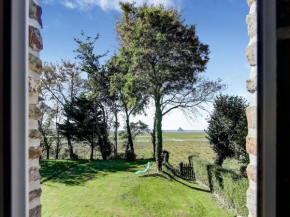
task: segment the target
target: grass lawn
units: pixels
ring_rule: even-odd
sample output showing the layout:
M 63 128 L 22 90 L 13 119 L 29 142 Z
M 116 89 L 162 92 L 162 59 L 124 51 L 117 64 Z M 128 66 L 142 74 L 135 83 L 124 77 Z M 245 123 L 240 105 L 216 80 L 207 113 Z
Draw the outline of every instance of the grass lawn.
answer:
M 41 185 L 43 192 L 41 199 L 43 207 L 43 217 L 87 217 L 99 216 L 103 217 L 108 216 L 123 216 L 127 217 L 134 216 L 151 216 L 159 217 L 166 216 L 215 217 L 232 217 L 235 215 L 231 214 L 217 206 L 211 194 L 201 187 L 181 180 L 170 179 L 168 176 L 155 174 L 155 167 L 154 162 L 149 171 L 148 175 L 141 175 L 135 176 L 134 171 L 145 168 L 148 160 L 138 160 L 134 162 L 129 162 L 121 160 L 110 160 L 108 161 L 94 161 L 76 166 L 45 182 Z M 44 174 L 47 167 L 42 167 L 41 173 Z

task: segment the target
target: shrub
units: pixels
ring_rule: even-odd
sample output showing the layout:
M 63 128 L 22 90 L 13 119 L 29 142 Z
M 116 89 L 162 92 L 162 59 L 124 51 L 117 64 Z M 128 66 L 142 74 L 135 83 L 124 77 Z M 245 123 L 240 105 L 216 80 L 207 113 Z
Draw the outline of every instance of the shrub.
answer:
M 196 180 L 209 187 L 210 191 L 216 193 L 220 196 L 225 200 L 227 206 L 235 210 L 236 213 L 243 216 L 248 216 L 248 210 L 246 206 L 246 192 L 249 186 L 248 179 L 242 175 L 239 175 L 232 171 L 228 170 L 216 165 L 211 164 L 205 160 L 194 156 L 190 156 L 189 161 L 193 164 L 195 175 Z
M 214 107 L 213 111 L 208 120 L 209 125 L 206 133 L 208 134 L 207 139 L 209 139 L 212 148 L 216 155 L 215 163 L 221 166 L 226 158 L 235 158 L 239 160 L 244 163 L 248 163 L 248 155 L 246 151 L 247 120 L 245 110 L 248 105 L 243 97 L 235 96 L 224 95 L 220 95 L 216 97 L 213 105 Z
M 130 150 L 129 150 L 125 152 L 125 160 L 132 161 L 136 160 L 136 155 Z

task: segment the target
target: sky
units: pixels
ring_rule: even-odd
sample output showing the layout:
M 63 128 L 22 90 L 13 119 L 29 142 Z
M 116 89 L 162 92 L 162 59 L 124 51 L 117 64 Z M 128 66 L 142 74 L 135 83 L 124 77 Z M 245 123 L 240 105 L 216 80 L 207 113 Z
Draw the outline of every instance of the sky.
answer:
M 210 59 L 204 76 L 214 80 L 221 78 L 228 88 L 221 93 L 224 94 L 244 96 L 250 102 L 250 95 L 246 89 L 246 80 L 249 76 L 250 68 L 245 55 L 245 49 L 249 41 L 245 20 L 249 10 L 246 0 L 135 0 L 136 4 L 139 5 L 145 2 L 149 4 L 163 3 L 168 7 L 173 7 L 183 10 L 182 16 L 186 24 L 196 24 L 196 30 L 201 42 L 209 45 L 210 52 Z M 43 62 L 53 62 L 60 61 L 61 59 L 74 61 L 76 44 L 72 38 L 80 38 L 81 29 L 88 35 L 93 36 L 99 33 L 100 37 L 95 46 L 95 51 L 98 55 L 109 51 L 108 56 L 102 59 L 101 63 L 105 62 L 117 49 L 116 37 L 114 29 L 115 18 L 121 16 L 121 12 L 118 4 L 119 0 L 40 0 L 43 10 L 42 21 L 43 19 L 43 26 L 42 33 L 44 48 L 40 55 Z M 180 111 L 176 110 L 163 117 L 163 130 L 176 130 L 180 127 L 186 130 L 203 130 L 207 128 L 207 118 L 212 108 L 211 104 L 206 105 L 207 111 L 201 111 L 201 114 L 193 120 L 188 120 Z M 142 115 L 133 118 L 132 121 L 142 120 L 152 128 L 154 110 L 152 106 L 146 110 L 147 116 Z

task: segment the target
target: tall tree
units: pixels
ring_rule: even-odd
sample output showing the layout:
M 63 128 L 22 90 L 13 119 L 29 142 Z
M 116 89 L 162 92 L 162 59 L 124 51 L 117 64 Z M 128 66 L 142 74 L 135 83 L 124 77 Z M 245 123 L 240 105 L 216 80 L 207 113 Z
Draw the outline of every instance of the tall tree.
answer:
M 197 99 L 195 97 L 197 83 L 203 80 L 207 87 L 206 89 L 211 91 L 206 100 L 210 99 L 214 93 L 222 88 L 220 81 L 212 82 L 202 79 L 199 74 L 206 70 L 206 65 L 209 60 L 209 50 L 208 45 L 202 44 L 196 34 L 195 25 L 185 25 L 181 17 L 181 13 L 174 9 L 165 9 L 163 5 L 153 6 L 144 5 L 136 8 L 135 4 L 125 3 L 120 3 L 123 14 L 121 19 L 116 21 L 116 31 L 120 47 L 132 56 L 132 72 L 143 80 L 146 84 L 147 88 L 147 92 L 153 99 L 155 106 L 156 132 L 156 163 L 158 172 L 162 170 L 162 161 L 161 157 L 162 149 L 162 117 L 174 109 L 183 109 L 188 113 L 191 107 Z
M 43 69 L 42 79 L 41 80 L 43 89 L 51 94 L 51 98 L 57 101 L 62 108 L 73 103 L 73 99 L 81 92 L 83 91 L 84 85 L 84 80 L 81 76 L 81 72 L 76 64 L 71 62 L 62 60 L 61 63 L 45 63 Z M 72 159 L 74 155 L 73 146 L 71 140 L 72 140 L 70 132 L 71 127 L 69 123 L 71 121 L 68 119 L 63 121 L 67 124 L 66 128 L 63 128 L 61 132 L 67 138 L 69 154 Z
M 210 116 L 208 121 L 209 125 L 206 133 L 208 134 L 207 139 L 209 139 L 212 148 L 216 155 L 215 163 L 221 166 L 226 158 L 236 158 L 240 159 L 243 163 L 248 163 L 248 155 L 246 152 L 247 119 L 246 118 L 245 110 L 248 105 L 246 101 L 243 97 L 235 96 L 224 95 L 220 95 L 215 98 L 213 113 Z
M 110 112 L 114 104 L 114 97 L 111 97 L 109 92 L 110 88 L 110 82 L 105 67 L 100 65 L 99 60 L 103 57 L 107 55 L 107 53 L 99 55 L 94 53 L 95 44 L 99 37 L 99 34 L 94 38 L 85 35 L 85 34 L 82 30 L 81 35 L 86 38 L 83 40 L 74 37 L 74 39 L 78 46 L 74 52 L 78 55 L 76 57 L 80 62 L 81 70 L 87 73 L 88 77 L 87 87 L 91 92 L 90 97 L 94 98 L 95 101 L 98 105 L 101 110 L 102 115 L 103 127 L 105 130 L 102 132 L 104 133 L 102 142 L 103 142 L 102 146 L 104 146 L 106 150 L 110 143 L 109 138 L 109 133 L 108 124 Z
M 135 75 L 130 72 L 130 58 L 126 57 L 122 51 L 120 55 L 113 55 L 110 60 L 107 64 L 107 68 L 109 73 L 110 79 L 110 94 L 118 99 L 120 103 L 120 109 L 124 112 L 125 116 L 125 123 L 127 134 L 127 138 L 131 153 L 134 154 L 133 136 L 132 135 L 130 121 L 130 117 L 142 113 L 148 102 L 148 97 L 146 94 L 146 89 L 142 81 L 139 77 Z

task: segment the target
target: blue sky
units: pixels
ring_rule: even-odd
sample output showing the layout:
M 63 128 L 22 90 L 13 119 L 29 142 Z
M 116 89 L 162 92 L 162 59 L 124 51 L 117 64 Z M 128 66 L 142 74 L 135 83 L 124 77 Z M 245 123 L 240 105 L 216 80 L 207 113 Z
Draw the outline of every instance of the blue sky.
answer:
M 209 45 L 211 52 L 208 68 L 204 75 L 209 78 L 214 79 L 221 78 L 228 86 L 227 90 L 223 91 L 224 94 L 238 95 L 243 96 L 249 101 L 251 95 L 247 92 L 245 82 L 248 77 L 250 72 L 250 68 L 245 56 L 245 49 L 249 41 L 245 19 L 249 11 L 246 0 L 134 0 L 139 4 L 146 2 L 150 4 L 161 2 L 168 6 L 173 6 L 183 10 L 182 16 L 186 23 L 191 24 L 196 24 L 197 34 L 202 42 Z M 40 0 L 43 10 L 43 16 L 42 16 L 44 27 L 42 32 L 44 48 L 41 54 L 41 59 L 45 62 L 55 62 L 61 59 L 70 60 L 74 60 L 75 55 L 72 51 L 77 47 L 72 37 L 79 37 L 82 29 L 88 35 L 94 36 L 97 32 L 101 35 L 96 45 L 96 53 L 100 54 L 109 51 L 109 55 L 113 54 L 117 47 L 114 29 L 115 17 L 121 15 L 118 5 L 118 0 Z M 163 129 L 176 129 L 179 127 L 186 129 L 202 130 L 207 127 L 207 123 L 205 119 L 208 115 L 207 112 L 202 112 L 202 116 L 198 117 L 193 121 L 189 121 L 183 116 L 181 112 L 176 111 L 163 118 Z M 151 126 L 153 122 L 152 117 L 153 113 L 153 109 L 148 109 L 148 117 L 137 116 L 133 119 L 143 121 Z M 208 105 L 208 111 L 212 107 Z

